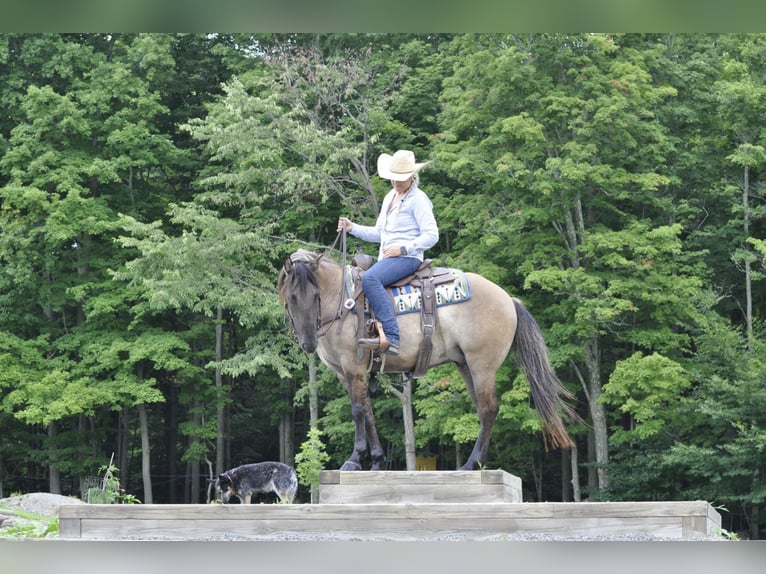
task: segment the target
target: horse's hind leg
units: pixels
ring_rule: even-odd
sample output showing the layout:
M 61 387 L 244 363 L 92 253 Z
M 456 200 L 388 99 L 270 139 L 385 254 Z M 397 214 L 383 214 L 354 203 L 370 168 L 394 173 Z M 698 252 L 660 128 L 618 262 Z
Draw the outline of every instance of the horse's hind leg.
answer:
M 456 365 L 466 384 L 467 388 L 476 408 L 480 425 L 479 434 L 468 459 L 460 468 L 460 470 L 473 470 L 477 465 L 485 462 L 492 432 L 499 409 L 495 388 L 494 372 L 474 373 L 467 364 Z
M 367 439 L 370 450 L 371 461 L 372 461 L 370 470 L 376 471 L 380 469 L 381 464 L 385 458 L 383 449 L 380 443 L 375 424 L 374 414 L 372 410 L 371 401 L 370 403 L 369 397 L 367 402 L 368 406 L 366 421 L 366 429 Z

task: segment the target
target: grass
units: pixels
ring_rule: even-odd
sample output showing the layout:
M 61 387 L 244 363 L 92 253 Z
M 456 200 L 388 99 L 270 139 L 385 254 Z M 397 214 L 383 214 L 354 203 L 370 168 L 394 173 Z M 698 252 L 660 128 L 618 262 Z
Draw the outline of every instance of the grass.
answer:
M 15 517 L 14 524 L 8 527 L 0 528 L 0 539 L 54 538 L 58 536 L 59 526 L 59 519 L 55 517 L 44 516 L 18 509 L 13 509 L 0 505 L 1 508 L 9 512 Z

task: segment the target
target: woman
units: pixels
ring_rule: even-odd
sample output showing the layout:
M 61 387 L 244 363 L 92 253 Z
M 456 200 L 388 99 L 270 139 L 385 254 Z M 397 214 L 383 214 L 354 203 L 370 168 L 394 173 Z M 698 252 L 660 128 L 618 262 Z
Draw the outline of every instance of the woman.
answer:
M 377 260 L 363 275 L 362 287 L 376 317 L 381 323 L 384 336 L 379 338 L 361 339 L 357 343 L 365 348 L 378 349 L 392 355 L 399 355 L 400 334 L 393 307 L 385 287 L 414 272 L 424 260 L 424 251 L 437 243 L 439 234 L 430 199 L 418 186 L 419 180 L 418 172 L 431 162 L 416 163 L 414 153 L 408 150 L 400 150 L 391 155 L 382 153 L 377 161 L 379 177 L 390 180 L 393 187 L 384 198 L 375 226 L 359 225 L 344 217 L 339 218 L 337 231 L 345 230 L 354 236 L 366 241 L 381 243 Z

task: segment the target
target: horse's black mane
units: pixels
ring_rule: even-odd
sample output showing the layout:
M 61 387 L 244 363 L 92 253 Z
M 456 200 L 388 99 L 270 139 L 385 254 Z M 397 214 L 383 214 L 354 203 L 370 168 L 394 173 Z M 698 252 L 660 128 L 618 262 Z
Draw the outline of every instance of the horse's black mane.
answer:
M 318 283 L 316 271 L 313 268 L 307 261 L 296 261 L 290 274 L 291 276 L 291 283 L 303 292 L 307 284 L 318 287 Z
M 288 280 L 292 290 L 300 293 L 304 292 L 307 286 L 318 287 L 318 280 L 315 269 L 314 263 L 318 260 L 319 256 L 315 253 L 304 249 L 300 249 L 290 256 L 290 260 L 292 264 L 290 271 L 287 275 Z

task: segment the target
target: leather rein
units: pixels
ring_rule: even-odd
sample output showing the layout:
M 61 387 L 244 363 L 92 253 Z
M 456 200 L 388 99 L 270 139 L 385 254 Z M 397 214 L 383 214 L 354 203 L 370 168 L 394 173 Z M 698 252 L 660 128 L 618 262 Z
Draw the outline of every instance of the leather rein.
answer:
M 338 307 L 335 313 L 321 317 L 321 294 L 320 296 L 319 315 L 317 318 L 317 325 L 318 337 L 322 337 L 328 332 L 331 325 L 336 321 L 341 319 L 346 311 L 351 308 L 346 305 L 343 275 L 347 262 L 347 232 L 344 225 L 329 250 L 333 251 L 340 238 L 341 242 L 341 252 L 342 256 L 340 289 L 338 301 Z M 323 329 L 327 324 L 327 329 Z M 338 328 L 340 331 L 340 324 Z

